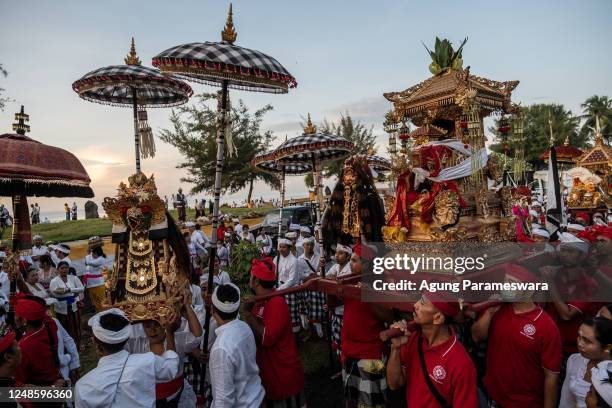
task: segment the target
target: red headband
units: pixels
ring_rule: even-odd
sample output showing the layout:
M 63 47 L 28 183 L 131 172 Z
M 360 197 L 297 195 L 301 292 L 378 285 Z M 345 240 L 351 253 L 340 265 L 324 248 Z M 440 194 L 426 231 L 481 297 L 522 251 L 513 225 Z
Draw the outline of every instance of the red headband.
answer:
M 537 277 L 531 272 L 524 267 L 516 264 L 505 264 L 505 274 L 513 278 L 525 283 L 530 282 L 535 283 L 539 282 L 538 281 Z
M 361 258 L 362 260 L 369 261 L 373 259 L 375 254 L 373 249 L 369 246 L 361 243 L 358 243 L 354 245 L 352 249 L 354 254 L 355 254 Z
M 423 293 L 430 302 L 442 313 L 446 316 L 452 318 L 458 315 L 461 310 L 459 304 L 458 299 L 449 293 L 444 291 L 435 291 L 437 292 L 424 291 Z
M 38 297 L 21 293 L 16 293 L 11 301 L 14 307 L 15 314 L 29 321 L 43 320 L 47 316 L 46 311 L 46 305 L 44 300 Z
M 252 261 L 251 272 L 252 276 L 265 281 L 272 281 L 276 280 L 275 266 L 270 258 L 265 258 L 260 259 L 253 259 Z

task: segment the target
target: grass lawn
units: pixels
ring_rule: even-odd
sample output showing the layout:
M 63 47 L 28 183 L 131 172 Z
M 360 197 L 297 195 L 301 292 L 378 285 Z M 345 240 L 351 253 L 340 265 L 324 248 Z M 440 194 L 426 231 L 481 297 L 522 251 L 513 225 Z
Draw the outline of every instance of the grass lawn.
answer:
M 56 223 L 42 224 L 37 224 L 32 226 L 32 235 L 39 234 L 43 236 L 44 241 L 51 241 L 66 242 L 79 240 L 88 238 L 95 235 L 102 236 L 107 236 L 111 234 L 111 221 L 107 219 L 86 219 L 88 220 L 65 221 Z M 11 229 L 5 229 L 0 238 L 6 240 L 11 238 Z
M 32 235 L 39 234 L 43 236 L 44 241 L 70 242 L 85 239 L 95 235 L 102 236 L 109 236 L 111 233 L 111 220 L 99 218 L 101 219 L 91 219 L 71 221 L 64 221 L 55 223 L 43 224 L 37 224 L 32 226 Z M 266 214 L 275 210 L 275 207 L 269 206 L 254 209 L 244 208 L 231 208 L 223 205 L 220 212 L 234 216 L 241 217 L 251 212 Z M 11 229 L 9 228 L 0 233 L 0 239 L 8 241 L 11 237 Z M 195 219 L 195 210 L 187 209 L 187 219 Z M 178 219 L 176 211 L 171 209 L 170 212 L 175 219 Z

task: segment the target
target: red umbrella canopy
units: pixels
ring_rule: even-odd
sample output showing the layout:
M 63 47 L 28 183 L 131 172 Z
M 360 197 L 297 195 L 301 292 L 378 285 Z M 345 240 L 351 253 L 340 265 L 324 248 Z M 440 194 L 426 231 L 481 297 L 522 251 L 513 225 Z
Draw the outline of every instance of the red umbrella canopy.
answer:
M 21 107 L 21 113 L 16 114 L 17 123 L 12 127 L 19 133 L 15 134 L 8 133 L 0 135 L 0 192 L 5 196 L 19 195 L 32 196 L 63 197 L 84 197 L 89 198 L 94 196 L 92 189 L 89 185 L 91 181 L 85 169 L 75 155 L 63 149 L 43 144 L 24 135 L 30 128 L 23 123 L 29 119 Z

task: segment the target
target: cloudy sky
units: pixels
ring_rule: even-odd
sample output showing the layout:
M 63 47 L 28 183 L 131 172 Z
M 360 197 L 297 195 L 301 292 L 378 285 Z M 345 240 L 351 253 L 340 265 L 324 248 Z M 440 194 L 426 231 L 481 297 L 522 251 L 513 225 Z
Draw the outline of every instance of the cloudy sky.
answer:
M 306 1 L 269 0 L 264 1 L 234 0 L 234 20 L 238 35 L 237 44 L 273 55 L 298 79 L 299 87 L 285 96 L 234 92 L 233 99 L 242 98 L 253 110 L 270 102 L 275 109 L 265 117 L 263 128 L 273 130 L 279 140 L 296 135 L 307 112 L 317 121 L 338 119 L 340 113 L 349 111 L 353 117 L 374 128 L 380 153 L 386 154 L 386 137 L 381 128 L 384 113 L 390 108 L 382 92 L 402 90 L 427 78 L 430 59 L 421 42 L 433 47 L 435 36 L 445 37 L 457 44 L 466 36 L 470 38 L 464 49 L 464 65 L 471 66 L 471 73 L 497 80 L 521 80 L 513 98 L 524 105 L 547 102 L 562 103 L 574 112 L 580 112 L 580 103 L 593 94 L 612 95 L 610 39 L 612 35 L 612 4 L 609 0 L 567 1 L 417 1 L 314 0 Z M 98 203 L 134 170 L 131 110 L 84 102 L 71 89 L 72 82 L 95 68 L 122 63 L 133 35 L 143 64 L 150 65 L 151 57 L 174 45 L 199 41 L 219 41 L 229 2 L 220 0 L 178 0 L 173 2 L 152 0 L 61 1 L 33 0 L 17 1 L 1 0 L 0 27 L 0 61 L 9 72 L 8 78 L 0 78 L 0 86 L 13 100 L 0 115 L 0 133 L 8 132 L 19 105 L 24 104 L 31 117 L 32 137 L 42 142 L 70 150 L 80 158 L 89 173 Z M 157 157 L 142 162 L 145 173 L 155 173 L 161 196 L 173 193 L 182 174 L 174 167 L 182 159 L 175 149 L 157 140 Z M 151 109 L 148 120 L 155 131 L 168 126 L 169 109 Z M 303 196 L 302 177 L 289 180 L 288 196 Z M 60 210 L 64 200 L 41 200 L 48 210 Z M 257 184 L 255 196 L 276 197 L 277 193 Z M 226 197 L 229 201 L 245 199 L 245 191 Z M 196 93 L 212 90 L 204 85 L 192 84 Z

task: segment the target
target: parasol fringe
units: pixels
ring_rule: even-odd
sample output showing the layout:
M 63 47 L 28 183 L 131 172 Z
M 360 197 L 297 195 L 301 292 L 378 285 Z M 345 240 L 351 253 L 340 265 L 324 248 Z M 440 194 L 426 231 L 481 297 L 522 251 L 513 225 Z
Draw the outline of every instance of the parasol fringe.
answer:
M 29 196 L 56 197 L 60 198 L 67 197 L 76 197 L 91 198 L 95 196 L 90 186 L 80 184 L 80 182 L 72 182 L 59 180 L 11 179 L 0 177 L 0 196 L 24 195 Z
M 138 109 L 139 142 L 141 154 L 142 158 L 151 158 L 155 157 L 156 150 L 154 136 L 152 131 L 147 121 L 148 118 L 146 109 L 141 106 Z
M 227 112 L 230 113 L 226 115 L 225 134 L 225 138 L 227 149 L 227 153 L 228 157 L 237 157 L 237 147 L 233 140 L 232 126 L 231 111 L 231 106 L 229 94 L 227 96 Z

